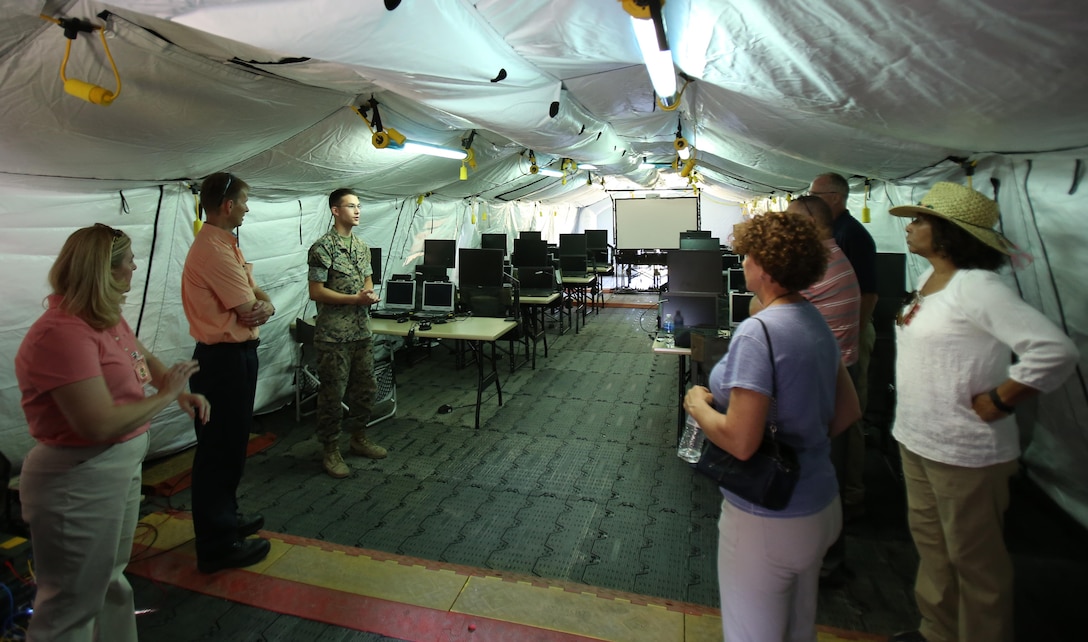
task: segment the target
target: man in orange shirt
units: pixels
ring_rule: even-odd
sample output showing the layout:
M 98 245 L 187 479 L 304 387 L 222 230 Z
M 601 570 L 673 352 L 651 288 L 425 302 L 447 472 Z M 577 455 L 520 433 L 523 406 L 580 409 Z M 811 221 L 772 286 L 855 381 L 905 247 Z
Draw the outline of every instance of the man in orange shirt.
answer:
M 251 264 L 246 263 L 233 230 L 241 225 L 248 210 L 248 184 L 229 173 L 217 173 L 205 178 L 200 190 L 201 206 L 207 217 L 187 255 L 182 278 L 182 301 L 190 326 L 190 334 L 197 342 L 193 358 L 201 364 L 201 372 L 189 382 L 192 391 L 206 396 L 216 410 L 207 424 L 195 423 L 197 446 L 192 472 L 192 507 L 198 567 L 204 573 L 253 565 L 266 557 L 271 546 L 266 539 L 244 539 L 263 527 L 263 516 L 243 517 L 238 511 L 236 494 L 244 468 L 257 382 L 259 329 L 276 311 L 269 298 L 253 281 Z

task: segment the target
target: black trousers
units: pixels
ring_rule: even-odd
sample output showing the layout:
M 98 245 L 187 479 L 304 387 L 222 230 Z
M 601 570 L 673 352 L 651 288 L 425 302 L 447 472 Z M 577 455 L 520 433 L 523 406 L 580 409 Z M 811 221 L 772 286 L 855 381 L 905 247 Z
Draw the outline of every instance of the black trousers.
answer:
M 198 419 L 194 421 L 197 443 L 192 472 L 192 510 L 195 534 L 195 546 L 198 557 L 213 557 L 227 551 L 237 539 L 237 491 L 244 469 L 248 441 L 251 430 L 258 369 L 257 347 L 259 339 L 241 343 L 197 344 L 193 357 L 199 362 L 200 370 L 190 378 L 190 391 L 205 395 L 211 406 L 211 420 L 203 426 Z

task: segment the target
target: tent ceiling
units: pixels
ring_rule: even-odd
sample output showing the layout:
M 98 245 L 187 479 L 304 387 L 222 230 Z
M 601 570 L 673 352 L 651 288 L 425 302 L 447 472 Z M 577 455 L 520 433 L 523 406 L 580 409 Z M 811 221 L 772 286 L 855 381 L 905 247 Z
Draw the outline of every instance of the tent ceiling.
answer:
M 0 32 L 0 69 L 7 91 L 0 107 L 1 171 L 18 174 L 152 181 L 199 177 L 227 166 L 284 198 L 350 183 L 375 196 L 406 196 L 430 191 L 453 197 L 593 200 L 605 192 L 585 185 L 585 172 L 566 182 L 529 175 L 525 150 L 533 149 L 541 166 L 569 157 L 652 187 L 656 173 L 636 169 L 643 158 L 665 167 L 673 159 L 672 140 L 678 124 L 697 150 L 702 180 L 738 197 L 799 188 L 821 170 L 886 179 L 905 177 L 950 156 L 1054 150 L 1088 145 L 1087 75 L 1075 72 L 1088 57 L 1088 14 L 1079 0 L 917 0 L 906 4 L 895 0 L 667 0 L 664 11 L 676 69 L 689 79 L 676 112 L 658 108 L 626 14 L 616 0 L 413 0 L 388 11 L 385 3 L 342 0 L 39 2 L 8 2 Z M 38 14 L 90 18 L 109 10 L 109 43 L 125 85 L 112 107 L 94 106 L 65 95 L 57 73 L 66 41 L 60 29 L 38 18 Z M 458 162 L 372 149 L 366 124 L 349 108 L 373 97 L 381 104 L 383 123 L 415 139 L 456 147 L 473 128 L 480 167 L 465 181 L 457 181 Z M 83 35 L 73 43 L 68 75 L 113 88 L 113 77 L 98 38 Z

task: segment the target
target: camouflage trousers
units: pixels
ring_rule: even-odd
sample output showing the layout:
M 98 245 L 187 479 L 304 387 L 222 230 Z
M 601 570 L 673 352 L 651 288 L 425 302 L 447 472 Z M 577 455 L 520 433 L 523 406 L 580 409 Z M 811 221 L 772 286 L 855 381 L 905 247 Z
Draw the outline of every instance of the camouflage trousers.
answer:
M 334 343 L 330 342 L 314 342 L 317 353 L 317 375 L 321 383 L 318 390 L 316 432 L 319 440 L 325 445 L 336 444 L 343 429 L 352 433 L 365 429 L 370 417 L 377 389 L 373 373 L 373 340 L 368 338 L 360 341 Z M 341 401 L 348 406 L 346 416 Z

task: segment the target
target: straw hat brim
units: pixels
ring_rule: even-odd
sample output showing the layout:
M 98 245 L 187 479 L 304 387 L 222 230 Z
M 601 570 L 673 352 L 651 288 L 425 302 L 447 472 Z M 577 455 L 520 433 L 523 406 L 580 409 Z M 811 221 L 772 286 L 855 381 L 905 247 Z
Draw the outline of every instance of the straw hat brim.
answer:
M 944 214 L 936 210 L 924 206 L 910 205 L 891 207 L 888 214 L 901 217 L 913 217 L 920 214 L 932 216 L 943 219 L 961 228 L 986 245 L 1006 255 L 1011 255 L 1016 249 L 1016 245 L 999 232 L 991 228 L 975 225 Z

